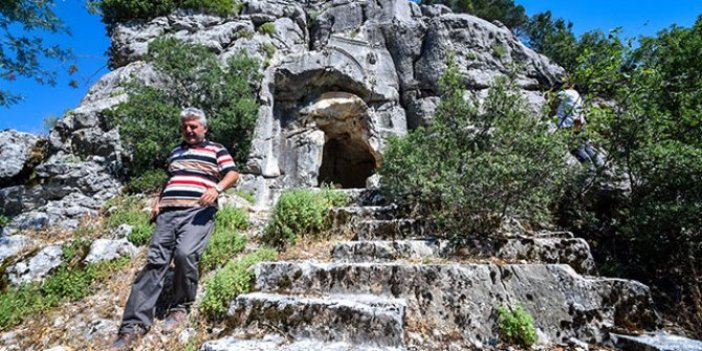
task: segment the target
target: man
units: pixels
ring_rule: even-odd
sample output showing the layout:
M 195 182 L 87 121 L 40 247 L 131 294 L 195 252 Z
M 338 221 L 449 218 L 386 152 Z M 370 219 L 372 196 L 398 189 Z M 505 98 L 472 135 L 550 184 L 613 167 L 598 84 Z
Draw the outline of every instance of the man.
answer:
M 572 128 L 577 137 L 582 132 L 586 123 L 583 106 L 583 101 L 579 93 L 573 87 L 572 83 L 568 82 L 564 84 L 562 91 L 557 94 L 560 102 L 556 112 L 558 119 L 557 124 L 558 128 Z M 571 152 L 581 163 L 588 162 L 591 170 L 596 166 L 600 167 L 602 164 L 596 152 L 585 137 L 582 137 L 578 144 Z
M 180 115 L 180 127 L 184 141 L 170 153 L 168 169 L 169 178 L 157 202 L 153 207 L 151 214 L 156 226 L 148 251 L 146 265 L 135 280 L 125 308 L 118 336 L 112 346 L 112 350 L 126 350 L 130 347 L 138 333 L 147 331 L 152 324 L 156 302 L 162 290 L 164 277 L 173 258 L 175 265 L 175 273 L 173 282 L 174 302 L 170 308 L 163 328 L 164 332 L 173 331 L 186 321 L 188 311 L 196 296 L 199 277 L 198 262 L 213 229 L 218 195 L 237 182 L 239 175 L 234 169 L 233 159 L 223 145 L 205 140 L 207 120 L 203 111 L 195 108 L 185 108 Z

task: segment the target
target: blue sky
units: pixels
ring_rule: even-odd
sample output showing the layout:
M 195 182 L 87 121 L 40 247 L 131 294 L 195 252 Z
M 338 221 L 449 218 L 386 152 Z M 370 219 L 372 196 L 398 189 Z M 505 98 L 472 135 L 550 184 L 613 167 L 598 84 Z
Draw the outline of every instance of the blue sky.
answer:
M 55 12 L 71 28 L 72 36 L 65 35 L 48 37 L 44 40 L 72 48 L 77 57 L 78 72 L 75 77 L 81 85 L 76 89 L 68 87 L 69 78 L 64 74 L 59 74 L 58 85 L 54 87 L 36 84 L 31 80 L 19 79 L 13 82 L 0 80 L 2 87 L 24 95 L 25 99 L 19 103 L 8 108 L 0 107 L 0 131 L 8 128 L 40 134 L 45 132 L 42 120 L 50 116 L 61 116 L 67 110 L 76 107 L 91 85 L 107 71 L 105 52 L 109 46 L 109 40 L 98 16 L 87 13 L 84 7 L 85 0 L 56 0 Z M 658 31 L 675 23 L 687 27 L 691 26 L 702 11 L 702 1 L 697 0 L 537 0 L 515 0 L 525 7 L 528 15 L 548 10 L 552 11 L 555 17 L 561 17 L 571 20 L 574 24 L 574 30 L 577 34 L 596 29 L 607 31 L 617 27 L 622 27 L 624 36 L 654 35 Z

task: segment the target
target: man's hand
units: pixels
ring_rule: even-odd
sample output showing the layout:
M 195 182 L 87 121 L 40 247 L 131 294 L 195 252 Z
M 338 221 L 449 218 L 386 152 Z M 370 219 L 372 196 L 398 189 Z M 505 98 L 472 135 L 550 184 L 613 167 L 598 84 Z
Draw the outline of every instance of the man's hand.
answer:
M 214 188 L 210 188 L 199 198 L 198 203 L 202 206 L 211 206 L 217 199 L 219 194 Z
M 156 201 L 152 208 L 150 216 L 150 221 L 153 222 L 155 221 L 160 211 L 160 205 L 158 201 Z

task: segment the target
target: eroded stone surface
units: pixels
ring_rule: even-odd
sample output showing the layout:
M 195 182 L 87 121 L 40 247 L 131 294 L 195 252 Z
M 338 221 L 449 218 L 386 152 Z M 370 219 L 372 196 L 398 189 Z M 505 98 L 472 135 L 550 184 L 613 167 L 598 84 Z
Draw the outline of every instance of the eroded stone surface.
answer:
M 7 269 L 7 275 L 9 280 L 13 285 L 18 286 L 22 284 L 40 281 L 62 263 L 63 253 L 61 245 L 52 245 L 44 248 L 39 251 L 33 256 L 25 260 L 19 262 Z
M 324 298 L 309 298 L 258 292 L 239 296 L 231 305 L 227 315 L 241 327 L 257 326 L 261 323 L 266 323 L 297 337 L 306 338 L 313 338 L 324 341 L 337 341 L 378 346 L 397 346 L 403 343 L 403 319 L 405 307 L 404 300 L 365 295 L 345 296 L 328 296 Z
M 640 283 L 618 279 L 584 278 L 565 265 L 526 264 L 522 265 L 464 264 L 355 263 L 297 263 L 277 262 L 256 265 L 256 289 L 294 294 L 370 294 L 408 299 L 408 319 L 442 330 L 455 330 L 475 344 L 495 339 L 495 310 L 497 306 L 522 304 L 533 315 L 537 327 L 553 342 L 564 341 L 571 337 L 598 343 L 606 338 L 606 329 L 613 326 L 634 324 L 643 327 L 654 327 L 657 320 L 648 288 Z

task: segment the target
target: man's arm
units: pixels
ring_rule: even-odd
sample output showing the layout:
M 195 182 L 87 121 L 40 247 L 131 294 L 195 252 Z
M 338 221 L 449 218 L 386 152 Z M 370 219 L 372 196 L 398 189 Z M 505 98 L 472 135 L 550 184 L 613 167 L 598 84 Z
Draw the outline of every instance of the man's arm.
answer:
M 163 183 L 160 188 L 159 194 L 157 198 L 154 201 L 151 212 L 150 219 L 151 222 L 154 222 L 160 211 L 160 201 L 164 191 L 168 183 L 168 179 L 166 179 Z
M 220 181 L 217 185 L 224 191 L 228 189 L 238 181 L 239 177 L 239 173 L 235 171 L 228 171 L 225 175 Z M 200 198 L 198 203 L 203 206 L 209 206 L 213 204 L 216 200 L 219 194 L 216 189 L 210 188 Z

